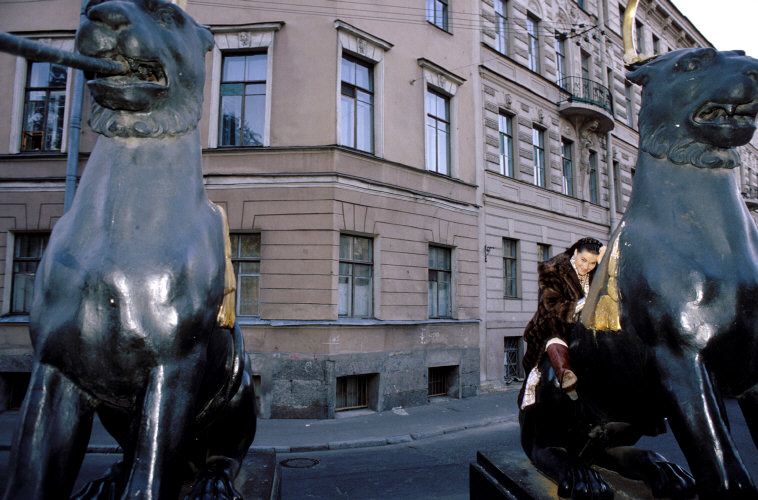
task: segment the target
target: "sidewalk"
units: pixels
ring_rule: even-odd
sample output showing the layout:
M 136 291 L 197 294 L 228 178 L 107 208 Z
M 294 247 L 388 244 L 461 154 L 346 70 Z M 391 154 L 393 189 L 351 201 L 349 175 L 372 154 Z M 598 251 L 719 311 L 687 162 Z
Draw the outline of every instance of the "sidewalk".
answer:
M 413 441 L 495 424 L 508 422 L 517 425 L 518 417 L 516 403 L 518 385 L 503 392 L 486 393 L 465 399 L 446 399 L 436 400 L 427 405 L 408 408 L 398 408 L 380 413 L 364 411 L 330 420 L 290 419 L 258 419 L 256 437 L 251 449 L 281 453 L 313 451 L 335 449 L 372 447 Z M 106 453 L 117 453 L 121 450 L 96 419 L 88 449 L 89 452 Z M 19 420 L 19 413 L 15 411 L 0 413 L 0 451 L 8 450 Z

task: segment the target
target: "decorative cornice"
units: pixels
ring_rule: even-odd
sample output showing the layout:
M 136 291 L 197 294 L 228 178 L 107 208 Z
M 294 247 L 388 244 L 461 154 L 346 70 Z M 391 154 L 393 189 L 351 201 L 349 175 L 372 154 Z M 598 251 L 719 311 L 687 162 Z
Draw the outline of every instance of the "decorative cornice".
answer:
M 419 58 L 417 61 L 420 67 L 442 75 L 456 85 L 460 86 L 467 80 L 462 77 L 457 75 L 447 70 L 435 63 L 425 58 Z
M 394 46 L 393 44 L 353 26 L 339 19 L 333 24 L 338 31 L 343 31 L 380 48 L 385 51 L 389 50 Z
M 235 25 L 208 25 L 208 27 L 214 34 L 219 33 L 252 32 L 266 32 L 277 31 L 284 27 L 285 23 L 286 22 L 281 21 L 277 22 L 252 23 Z

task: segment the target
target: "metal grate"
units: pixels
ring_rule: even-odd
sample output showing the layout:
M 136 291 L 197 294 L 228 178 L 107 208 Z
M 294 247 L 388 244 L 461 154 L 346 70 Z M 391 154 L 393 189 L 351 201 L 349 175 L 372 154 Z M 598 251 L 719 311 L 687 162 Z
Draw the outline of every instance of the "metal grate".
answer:
M 336 384 L 336 402 L 335 411 L 341 411 L 364 408 L 368 408 L 368 391 L 369 375 L 356 375 L 352 376 L 337 377 Z
M 508 383 L 519 380 L 520 375 L 520 351 L 521 337 L 504 337 L 504 381 Z
M 428 397 L 443 396 L 447 396 L 449 387 L 449 383 L 450 367 L 446 367 L 430 367 L 428 370 Z

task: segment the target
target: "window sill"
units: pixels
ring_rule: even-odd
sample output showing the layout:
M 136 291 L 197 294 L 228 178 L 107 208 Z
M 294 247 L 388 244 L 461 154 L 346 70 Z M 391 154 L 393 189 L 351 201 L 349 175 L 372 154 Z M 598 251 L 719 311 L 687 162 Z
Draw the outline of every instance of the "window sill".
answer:
M 452 32 L 445 28 L 438 25 L 431 21 L 430 22 L 427 18 L 427 23 L 432 26 L 439 30 L 452 36 L 453 35 Z
M 283 327 L 306 326 L 374 326 L 397 325 L 410 325 L 443 324 L 451 323 L 458 324 L 477 324 L 481 321 L 477 319 L 460 320 L 452 318 L 434 318 L 422 320 L 390 320 L 370 319 L 348 318 L 340 318 L 336 320 L 270 320 L 250 317 L 242 318 L 238 317 L 237 319 L 239 326 L 260 326 Z
M 8 313 L 0 317 L 0 324 L 5 323 L 11 324 L 15 323 L 20 324 L 29 324 L 29 314 L 25 313 Z

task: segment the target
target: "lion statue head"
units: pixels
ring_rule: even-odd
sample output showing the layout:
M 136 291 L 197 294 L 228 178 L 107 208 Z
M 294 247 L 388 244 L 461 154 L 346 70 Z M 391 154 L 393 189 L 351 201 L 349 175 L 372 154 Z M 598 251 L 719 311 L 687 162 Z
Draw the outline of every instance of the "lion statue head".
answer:
M 659 159 L 666 158 L 676 164 L 690 164 L 703 168 L 732 168 L 739 164 L 739 157 L 733 148 L 749 143 L 755 130 L 755 119 L 758 112 L 758 60 L 747 56 L 741 51 L 717 51 L 711 48 L 697 48 L 674 51 L 657 57 L 632 70 L 627 76 L 629 80 L 642 86 L 642 104 L 639 115 L 640 149 Z
M 78 51 L 89 56 L 117 60 L 128 65 L 129 73 L 115 76 L 89 75 L 88 87 L 93 98 L 90 125 L 94 131 L 109 137 L 158 137 L 179 135 L 195 128 L 202 112 L 205 61 L 204 54 L 212 48 L 214 41 L 210 31 L 197 23 L 180 8 L 163 0 L 91 0 L 85 7 L 86 21 L 82 23 L 76 39 Z

